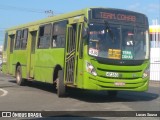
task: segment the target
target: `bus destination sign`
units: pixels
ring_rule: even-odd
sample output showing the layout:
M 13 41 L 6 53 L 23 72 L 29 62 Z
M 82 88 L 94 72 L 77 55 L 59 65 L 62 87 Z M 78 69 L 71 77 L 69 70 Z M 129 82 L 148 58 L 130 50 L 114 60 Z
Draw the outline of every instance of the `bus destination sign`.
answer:
M 91 14 L 91 19 L 103 19 L 117 21 L 129 22 L 136 23 L 146 24 L 146 20 L 145 15 L 138 13 L 125 10 L 113 9 L 92 9 Z
M 100 13 L 100 18 L 114 20 L 120 20 L 125 21 L 136 22 L 136 16 L 123 14 L 119 14 L 106 12 L 100 12 L 99 15 Z

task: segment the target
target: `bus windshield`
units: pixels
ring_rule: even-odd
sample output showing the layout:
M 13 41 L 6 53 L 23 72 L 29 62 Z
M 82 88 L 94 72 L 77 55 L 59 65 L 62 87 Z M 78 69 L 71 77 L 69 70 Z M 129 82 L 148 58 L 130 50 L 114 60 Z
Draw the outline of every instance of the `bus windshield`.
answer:
M 149 39 L 148 32 L 147 28 L 143 28 L 131 26 L 117 25 L 110 24 L 112 25 L 106 24 L 93 24 L 93 23 L 89 25 L 89 55 L 97 57 L 99 57 L 111 59 L 133 60 L 140 60 L 149 59 Z

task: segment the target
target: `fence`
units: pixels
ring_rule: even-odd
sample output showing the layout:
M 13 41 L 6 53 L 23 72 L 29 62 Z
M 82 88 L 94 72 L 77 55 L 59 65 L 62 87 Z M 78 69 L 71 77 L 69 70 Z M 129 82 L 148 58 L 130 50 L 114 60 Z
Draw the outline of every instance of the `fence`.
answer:
M 160 81 L 160 48 L 151 48 L 150 61 L 150 80 L 159 81 Z

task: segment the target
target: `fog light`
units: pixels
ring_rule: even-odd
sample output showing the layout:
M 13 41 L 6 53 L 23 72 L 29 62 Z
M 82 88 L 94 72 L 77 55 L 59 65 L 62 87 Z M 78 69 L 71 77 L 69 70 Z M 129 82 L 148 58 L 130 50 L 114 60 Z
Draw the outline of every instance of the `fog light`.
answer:
M 150 76 L 150 70 L 148 66 L 144 71 L 142 79 L 143 78 L 145 78 Z

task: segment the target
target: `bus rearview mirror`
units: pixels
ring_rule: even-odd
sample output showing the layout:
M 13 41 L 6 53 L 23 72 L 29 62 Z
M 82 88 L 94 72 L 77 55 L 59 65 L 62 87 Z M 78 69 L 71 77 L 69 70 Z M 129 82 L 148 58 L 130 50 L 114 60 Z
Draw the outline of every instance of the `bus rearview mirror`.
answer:
M 82 33 L 82 38 L 87 38 L 88 34 L 88 28 L 85 28 L 84 26 Z

